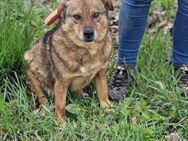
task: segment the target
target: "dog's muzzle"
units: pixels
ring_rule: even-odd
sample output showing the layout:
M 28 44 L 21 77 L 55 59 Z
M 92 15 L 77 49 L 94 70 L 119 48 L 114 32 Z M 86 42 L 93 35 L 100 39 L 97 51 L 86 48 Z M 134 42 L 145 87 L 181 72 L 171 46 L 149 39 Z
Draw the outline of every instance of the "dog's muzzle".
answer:
M 94 32 L 93 28 L 89 27 L 85 27 L 83 31 L 83 33 L 84 41 L 89 42 L 93 41 L 94 40 L 94 36 L 95 32 Z

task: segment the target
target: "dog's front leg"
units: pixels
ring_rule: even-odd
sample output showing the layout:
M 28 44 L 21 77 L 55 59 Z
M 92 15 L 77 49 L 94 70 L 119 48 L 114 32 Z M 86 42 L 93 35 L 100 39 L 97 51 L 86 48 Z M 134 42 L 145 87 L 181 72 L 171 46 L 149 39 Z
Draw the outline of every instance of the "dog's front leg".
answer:
M 58 123 L 58 124 L 62 124 L 66 122 L 66 118 L 65 111 L 66 101 L 67 91 L 68 87 L 65 87 L 62 82 L 63 81 L 61 81 L 57 79 L 56 79 L 54 88 L 55 96 L 55 113 L 56 119 Z
M 108 91 L 107 82 L 106 71 L 103 69 L 99 71 L 95 77 L 97 91 L 101 107 L 106 107 L 110 105 L 111 104 L 108 98 Z

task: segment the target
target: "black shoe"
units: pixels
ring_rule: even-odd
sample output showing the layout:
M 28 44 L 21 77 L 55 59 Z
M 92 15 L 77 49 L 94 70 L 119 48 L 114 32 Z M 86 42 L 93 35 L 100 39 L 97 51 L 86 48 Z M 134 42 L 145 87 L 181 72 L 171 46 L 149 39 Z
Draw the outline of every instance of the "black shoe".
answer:
M 127 97 L 128 97 L 128 93 L 127 88 L 129 85 L 130 87 L 131 81 L 130 73 L 129 72 L 134 70 L 135 69 L 135 65 L 131 65 L 127 66 L 126 67 L 121 65 L 122 66 L 118 66 L 116 71 L 112 77 L 112 79 L 110 85 L 110 100 L 114 101 L 115 102 L 119 102 L 123 100 Z
M 187 98 L 188 98 L 188 65 L 173 64 L 173 66 L 176 72 L 177 70 L 178 74 L 178 79 L 179 77 L 178 85 L 182 87 L 183 89 L 182 97 L 183 96 Z

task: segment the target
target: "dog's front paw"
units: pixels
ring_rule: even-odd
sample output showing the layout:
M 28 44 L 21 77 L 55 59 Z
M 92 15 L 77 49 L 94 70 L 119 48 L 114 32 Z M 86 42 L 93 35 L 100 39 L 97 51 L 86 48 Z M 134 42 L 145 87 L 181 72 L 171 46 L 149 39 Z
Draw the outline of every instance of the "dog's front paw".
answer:
M 41 116 L 45 116 L 47 112 L 47 107 L 45 105 L 41 105 L 38 109 L 34 110 L 34 114 Z
M 103 109 L 105 114 L 108 114 L 114 112 L 116 111 L 113 109 L 112 110 L 113 106 L 112 103 L 108 100 L 106 101 L 102 103 L 101 102 L 101 106 Z
M 104 109 L 104 113 L 107 114 L 114 113 L 115 111 L 116 110 L 112 109 L 112 107 L 109 107 Z
M 112 103 L 107 99 L 108 100 L 101 101 L 100 105 L 101 105 L 102 108 L 104 108 L 112 106 Z
M 61 117 L 58 117 L 56 118 L 58 126 L 65 126 L 67 122 L 67 117 L 65 116 Z

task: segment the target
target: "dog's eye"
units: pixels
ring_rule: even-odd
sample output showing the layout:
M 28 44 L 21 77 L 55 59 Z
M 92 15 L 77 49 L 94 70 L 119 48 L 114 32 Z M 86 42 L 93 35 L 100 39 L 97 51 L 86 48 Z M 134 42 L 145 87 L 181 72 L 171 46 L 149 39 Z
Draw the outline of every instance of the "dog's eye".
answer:
M 93 18 L 95 19 L 99 18 L 99 15 L 101 15 L 97 12 L 93 14 Z
M 72 16 L 74 17 L 73 18 L 76 20 L 81 20 L 81 16 L 77 14 L 76 14 Z

